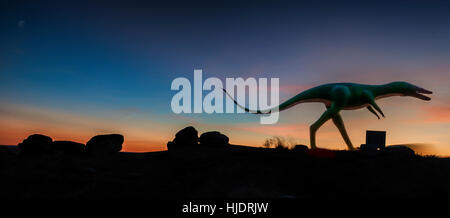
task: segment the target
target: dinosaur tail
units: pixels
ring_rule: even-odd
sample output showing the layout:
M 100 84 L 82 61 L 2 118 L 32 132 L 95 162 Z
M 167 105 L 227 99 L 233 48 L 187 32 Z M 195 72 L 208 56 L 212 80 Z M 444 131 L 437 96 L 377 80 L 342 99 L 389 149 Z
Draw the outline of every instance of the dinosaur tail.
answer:
M 247 112 L 254 114 L 269 114 L 276 109 L 276 111 L 282 111 L 296 105 L 305 99 L 302 93 L 290 99 L 275 107 L 268 109 L 261 111 L 263 110 L 252 110 L 246 107 L 239 104 L 224 88 L 221 89 L 227 94 L 230 99 L 232 99 L 235 104 L 239 107 Z
M 270 114 L 272 109 L 267 110 L 269 111 L 264 111 L 264 112 L 260 110 L 250 110 L 250 109 L 245 107 L 245 106 L 240 105 L 224 88 L 222 88 L 222 89 L 226 95 L 228 95 L 229 98 L 232 99 L 235 104 L 239 107 L 247 112 L 254 114 Z

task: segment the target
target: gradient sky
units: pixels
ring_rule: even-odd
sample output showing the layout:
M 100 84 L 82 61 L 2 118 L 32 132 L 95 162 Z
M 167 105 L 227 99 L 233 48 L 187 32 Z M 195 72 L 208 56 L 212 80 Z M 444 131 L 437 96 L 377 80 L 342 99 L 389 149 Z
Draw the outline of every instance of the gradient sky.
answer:
M 146 151 L 165 150 L 165 145 L 179 129 L 193 124 L 200 132 L 218 130 L 230 136 L 230 143 L 261 146 L 265 139 L 274 136 L 282 136 L 294 143 L 309 144 L 309 125 L 315 121 L 325 109 L 322 104 L 302 104 L 280 114 L 280 122 L 275 125 L 260 125 L 258 116 L 247 114 L 173 114 L 170 108 L 171 97 L 177 92 L 169 90 L 172 80 L 181 76 L 193 79 L 193 68 L 203 68 L 205 77 L 280 77 L 281 100 L 285 100 L 303 90 L 316 85 L 333 82 L 351 82 L 379 84 L 395 81 L 407 81 L 435 92 L 430 103 L 416 99 L 396 97 L 379 100 L 387 119 L 378 120 L 368 110 L 344 111 L 342 115 L 354 145 L 364 144 L 365 130 L 386 130 L 388 144 L 421 143 L 420 153 L 450 156 L 450 4 L 445 2 L 377 1 L 361 3 L 348 1 L 309 1 L 296 3 L 283 1 L 227 1 L 212 3 L 208 1 L 179 2 L 175 1 L 1 1 L 0 7 L 0 144 L 16 144 L 32 133 L 46 134 L 57 140 L 72 140 L 85 143 L 95 134 L 120 133 L 125 136 L 124 151 Z M 318 147 L 345 149 L 345 145 L 337 130 L 330 121 L 317 132 Z

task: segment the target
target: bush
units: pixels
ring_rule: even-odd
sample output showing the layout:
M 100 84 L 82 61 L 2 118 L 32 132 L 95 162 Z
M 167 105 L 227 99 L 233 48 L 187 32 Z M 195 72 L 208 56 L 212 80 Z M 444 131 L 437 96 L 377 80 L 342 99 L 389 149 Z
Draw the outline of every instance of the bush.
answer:
M 288 140 L 283 137 L 279 136 L 274 136 L 274 137 L 266 139 L 263 145 L 263 146 L 267 148 L 284 149 L 290 149 L 295 143 L 292 142 L 292 140 Z

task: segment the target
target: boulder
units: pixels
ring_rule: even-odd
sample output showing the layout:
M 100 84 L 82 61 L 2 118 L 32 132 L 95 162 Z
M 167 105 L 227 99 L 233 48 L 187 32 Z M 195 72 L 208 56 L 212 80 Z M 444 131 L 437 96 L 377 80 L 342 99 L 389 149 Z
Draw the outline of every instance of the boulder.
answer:
M 177 146 L 173 141 L 169 141 L 167 144 L 167 150 L 172 150 L 177 148 Z
M 198 133 L 196 129 L 194 127 L 190 126 L 183 129 L 176 133 L 175 138 L 173 141 L 175 143 L 179 145 L 181 145 L 181 144 L 189 146 L 190 145 L 197 145 L 198 143 Z
M 111 154 L 116 153 L 122 150 L 122 143 L 124 142 L 124 138 L 123 135 L 117 134 L 109 134 L 107 135 L 97 135 L 90 139 L 87 143 L 85 149 L 87 153 L 92 154 Z
M 54 141 L 52 144 L 52 150 L 69 154 L 79 154 L 84 153 L 85 149 L 85 145 L 83 144 L 71 141 Z
M 176 133 L 175 138 L 173 141 L 168 142 L 167 146 L 168 150 L 173 149 L 187 147 L 194 147 L 198 146 L 198 134 L 197 130 L 194 127 L 190 126 L 183 129 Z
M 51 151 L 51 146 L 53 139 L 48 136 L 43 135 L 39 134 L 34 134 L 29 136 L 27 136 L 29 137 L 22 142 L 18 144 L 18 147 L 21 153 L 28 154 L 43 153 L 47 153 Z
M 229 138 L 225 135 L 217 131 L 213 131 L 209 132 L 206 132 L 201 135 L 199 139 L 200 145 L 204 146 L 213 147 L 211 146 L 218 147 L 229 145 Z
M 415 155 L 415 154 L 414 150 L 406 146 L 398 145 L 394 145 L 392 146 L 388 146 L 383 149 L 383 154 L 394 157 L 411 157 Z

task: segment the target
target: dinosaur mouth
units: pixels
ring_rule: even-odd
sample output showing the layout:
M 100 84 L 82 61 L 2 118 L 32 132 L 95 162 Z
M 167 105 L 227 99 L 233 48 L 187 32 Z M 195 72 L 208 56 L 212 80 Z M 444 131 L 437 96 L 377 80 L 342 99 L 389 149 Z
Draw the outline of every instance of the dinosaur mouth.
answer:
M 421 94 L 432 94 L 432 91 L 431 91 L 418 87 L 415 93 L 412 94 L 412 96 L 423 100 L 427 101 L 431 100 L 431 98 L 427 96 Z

